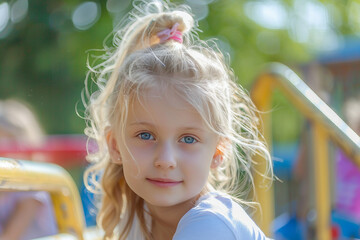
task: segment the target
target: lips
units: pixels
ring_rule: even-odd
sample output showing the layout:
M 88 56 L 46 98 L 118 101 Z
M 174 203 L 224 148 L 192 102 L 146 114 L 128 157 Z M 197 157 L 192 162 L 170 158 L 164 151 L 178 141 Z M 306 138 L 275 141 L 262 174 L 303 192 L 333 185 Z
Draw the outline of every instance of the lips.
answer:
M 156 186 L 160 187 L 164 187 L 164 188 L 168 187 L 172 187 L 180 184 L 184 181 L 179 181 L 171 179 L 161 178 L 146 178 L 147 181 Z

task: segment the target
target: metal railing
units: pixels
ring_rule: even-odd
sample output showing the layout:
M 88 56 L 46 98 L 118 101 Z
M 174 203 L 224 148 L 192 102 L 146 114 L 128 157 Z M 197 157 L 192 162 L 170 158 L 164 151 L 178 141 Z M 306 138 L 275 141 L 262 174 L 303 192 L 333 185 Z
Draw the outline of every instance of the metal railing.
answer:
M 314 155 L 314 170 L 316 173 L 314 177 L 315 181 L 315 205 L 317 214 L 316 225 L 316 229 L 317 239 L 327 240 L 331 238 L 330 231 L 330 222 L 331 204 L 329 172 L 328 140 L 334 141 L 349 157 L 360 169 L 360 137 L 327 105 L 303 82 L 297 74 L 287 67 L 279 63 L 273 63 L 268 66 L 267 70 L 257 78 L 251 92 L 252 98 L 255 104 L 261 112 L 271 112 L 271 100 L 272 94 L 275 89 L 279 89 L 304 116 L 313 123 Z M 261 181 L 259 176 L 255 176 L 255 187 L 262 211 L 261 216 L 258 214 L 255 219 L 259 225 L 266 234 L 271 235 L 270 225 L 274 217 L 274 209 L 273 190 L 259 187 Z M 270 114 L 263 114 L 263 132 L 269 146 L 271 146 L 271 118 Z M 263 172 L 263 164 L 257 164 L 258 171 Z

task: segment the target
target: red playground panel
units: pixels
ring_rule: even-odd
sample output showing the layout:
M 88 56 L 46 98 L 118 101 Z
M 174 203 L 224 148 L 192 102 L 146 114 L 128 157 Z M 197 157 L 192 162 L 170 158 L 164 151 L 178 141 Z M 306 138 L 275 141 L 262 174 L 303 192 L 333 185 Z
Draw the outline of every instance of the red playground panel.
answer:
M 83 135 L 56 135 L 52 136 L 48 136 L 45 142 L 40 146 L 36 147 L 19 144 L 11 141 L 1 142 L 0 147 L 0 157 L 14 158 L 18 159 L 27 160 L 32 160 L 52 163 L 57 164 L 65 168 L 71 168 L 81 166 L 85 166 L 87 163 L 85 158 L 87 153 L 86 148 L 87 137 Z

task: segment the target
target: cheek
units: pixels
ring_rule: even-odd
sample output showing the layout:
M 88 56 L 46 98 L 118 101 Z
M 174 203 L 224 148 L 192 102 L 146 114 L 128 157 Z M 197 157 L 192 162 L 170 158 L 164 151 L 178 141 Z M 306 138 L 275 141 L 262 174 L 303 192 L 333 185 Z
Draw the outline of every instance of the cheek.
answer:
M 210 167 L 212 159 L 212 155 L 211 155 L 210 151 L 201 151 L 196 153 L 192 152 L 187 152 L 183 153 L 182 157 L 181 165 L 182 171 L 187 173 L 188 176 L 195 176 L 202 179 L 206 179 L 207 181 L 207 177 L 210 171 Z
M 122 161 L 124 172 L 126 178 L 133 178 L 140 175 L 141 174 L 143 169 L 146 168 L 146 164 L 150 163 L 149 159 L 152 155 L 150 149 L 148 148 L 141 147 L 141 148 L 131 145 L 127 147 L 129 148 L 122 147 L 120 152 L 122 159 Z
M 204 148 L 202 149 L 193 149 L 182 151 L 181 152 L 181 157 L 182 161 L 188 165 L 198 166 L 198 165 L 203 167 L 210 166 L 212 159 L 213 155 L 212 157 L 211 149 L 210 151 L 209 148 Z
M 122 148 L 127 156 L 138 162 L 143 161 L 144 161 L 153 155 L 154 148 L 154 144 L 151 142 L 142 142 L 137 139 L 127 139 L 127 148 L 123 147 Z
M 143 174 L 142 174 L 144 171 L 143 166 L 144 168 L 143 164 L 139 163 L 138 162 L 134 160 L 129 156 L 128 158 L 123 161 L 123 170 L 125 179 L 130 188 L 135 192 L 136 192 L 136 190 L 139 186 L 139 180 L 143 178 Z
M 129 161 L 134 162 L 142 166 L 144 166 L 152 162 L 151 160 L 153 156 L 153 148 L 150 146 L 129 146 L 128 149 L 128 151 L 126 151 L 126 156 L 127 156 L 126 160 Z

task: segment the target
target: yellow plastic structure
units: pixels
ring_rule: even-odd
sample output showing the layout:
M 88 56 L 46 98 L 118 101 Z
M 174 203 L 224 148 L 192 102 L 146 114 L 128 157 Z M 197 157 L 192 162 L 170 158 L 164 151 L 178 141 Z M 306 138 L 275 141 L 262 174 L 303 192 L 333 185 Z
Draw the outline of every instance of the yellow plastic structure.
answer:
M 338 144 L 357 165 L 360 169 L 360 137 L 327 105 L 289 68 L 279 63 L 270 64 L 268 70 L 259 76 L 254 85 L 251 92 L 253 101 L 260 111 L 269 113 L 271 109 L 271 97 L 274 90 L 277 89 L 281 90 L 284 94 L 301 113 L 313 123 L 314 153 L 314 157 L 315 187 L 316 210 L 317 214 L 316 225 L 316 229 L 317 239 L 326 240 L 331 240 L 330 229 L 330 213 L 331 209 L 330 200 L 330 188 L 328 150 L 328 140 L 331 140 Z M 271 234 L 270 228 L 274 215 L 273 190 L 262 188 L 259 176 L 254 178 L 256 186 L 256 191 L 261 207 L 261 217 L 259 213 L 255 220 L 267 235 Z M 271 133 L 270 114 L 266 114 L 263 119 L 264 127 L 264 135 L 269 145 L 271 145 Z M 257 165 L 259 172 L 264 172 L 262 163 Z
M 73 236 L 65 239 L 83 239 L 84 227 L 84 218 L 80 198 L 75 184 L 69 174 L 62 168 L 56 165 L 47 163 L 40 163 L 10 159 L 0 158 L 0 191 L 46 191 L 50 193 L 53 203 L 57 223 L 60 235 Z

